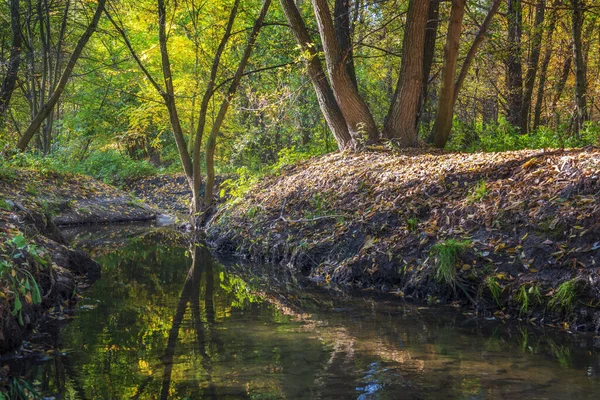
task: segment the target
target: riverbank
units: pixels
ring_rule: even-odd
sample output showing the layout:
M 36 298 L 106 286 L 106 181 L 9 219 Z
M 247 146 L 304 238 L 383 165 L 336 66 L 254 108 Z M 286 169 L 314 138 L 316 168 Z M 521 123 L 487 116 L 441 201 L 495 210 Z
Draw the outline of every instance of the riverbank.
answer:
M 80 283 L 94 281 L 100 274 L 100 266 L 83 252 L 72 250 L 63 236 L 59 226 L 152 220 L 156 218 L 157 210 L 142 203 L 126 193 L 87 177 L 74 175 L 5 168 L 0 173 L 0 355 L 18 348 L 26 336 L 33 331 L 42 317 L 48 316 L 47 310 L 55 310 L 49 318 L 62 318 L 63 311 L 72 306 L 77 297 L 77 288 Z
M 448 303 L 471 307 L 480 315 L 500 319 L 518 318 L 540 323 L 560 326 L 566 329 L 598 332 L 600 328 L 600 290 L 598 270 L 600 261 L 600 148 L 570 150 L 464 154 L 459 153 L 412 151 L 408 152 L 372 151 L 355 154 L 333 154 L 313 159 L 266 178 L 244 196 L 228 203 L 218 211 L 207 230 L 209 242 L 219 251 L 235 253 L 256 262 L 284 265 L 322 284 L 381 291 L 419 302 Z

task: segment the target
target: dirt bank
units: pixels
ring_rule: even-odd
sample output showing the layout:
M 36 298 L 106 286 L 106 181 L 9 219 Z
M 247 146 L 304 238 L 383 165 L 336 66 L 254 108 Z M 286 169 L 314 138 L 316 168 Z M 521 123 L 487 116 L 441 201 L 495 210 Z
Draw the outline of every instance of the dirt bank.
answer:
M 382 150 L 353 154 L 335 154 L 313 159 L 265 179 L 243 198 L 232 201 L 220 209 L 208 228 L 208 239 L 218 251 L 237 253 L 254 261 L 282 264 L 321 283 L 393 293 L 405 298 L 428 303 L 455 302 L 474 307 L 477 312 L 488 317 L 527 319 L 534 323 L 559 324 L 564 328 L 599 332 L 600 328 L 600 274 L 600 148 L 589 148 L 584 150 L 532 151 L 468 154 L 420 151 L 397 153 Z
M 145 220 L 155 219 L 157 211 L 119 190 L 82 176 L 3 169 L 0 173 L 0 354 L 18 348 L 23 339 L 36 327 L 39 320 L 49 310 L 63 310 L 73 304 L 76 297 L 78 284 L 84 281 L 94 281 L 100 274 L 100 267 L 84 253 L 70 249 L 58 226 L 79 224 Z M 52 312 L 49 318 L 61 318 L 60 313 Z

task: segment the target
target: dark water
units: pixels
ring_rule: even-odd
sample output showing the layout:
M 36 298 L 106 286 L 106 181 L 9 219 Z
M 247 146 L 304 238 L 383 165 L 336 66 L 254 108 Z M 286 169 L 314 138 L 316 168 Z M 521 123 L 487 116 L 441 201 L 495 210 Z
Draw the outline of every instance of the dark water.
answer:
M 468 319 L 452 308 L 423 309 L 395 301 L 361 297 L 352 299 L 317 291 L 288 291 L 280 288 L 269 290 L 264 281 L 233 273 L 214 260 L 206 249 L 177 247 L 164 236 L 139 238 L 134 236 L 125 242 L 97 247 L 94 254 L 103 267 L 103 277 L 86 291 L 73 319 L 63 327 L 44 359 L 10 360 L 11 373 L 19 375 L 46 397 L 61 399 L 228 399 L 241 398 L 264 399 L 278 398 L 301 399 L 538 399 L 546 398 L 567 399 L 598 398 L 600 393 L 600 353 L 593 345 L 595 338 L 542 331 L 526 326 L 506 326 L 497 322 Z

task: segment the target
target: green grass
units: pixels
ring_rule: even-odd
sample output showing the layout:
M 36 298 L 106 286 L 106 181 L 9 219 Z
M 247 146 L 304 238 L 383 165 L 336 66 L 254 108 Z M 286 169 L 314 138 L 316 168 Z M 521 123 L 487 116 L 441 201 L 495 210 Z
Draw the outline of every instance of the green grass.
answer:
M 538 285 L 532 285 L 527 288 L 528 284 L 524 284 L 519 287 L 516 294 L 515 299 L 521 306 L 519 311 L 519 315 L 527 314 L 537 305 L 542 304 L 542 297 Z
M 497 280 L 494 276 L 488 276 L 485 280 L 485 285 L 489 290 L 494 300 L 498 306 L 501 306 L 500 296 L 502 291 L 502 289 L 499 284 Z
M 559 286 L 551 299 L 548 304 L 549 308 L 554 310 L 568 312 L 573 310 L 573 309 L 577 294 L 577 279 L 575 278 L 564 282 Z
M 462 254 L 472 245 L 467 241 L 461 241 L 454 239 L 448 239 L 448 240 L 437 243 L 431 248 L 431 254 L 434 255 L 437 261 L 436 266 L 437 267 L 436 276 L 438 282 L 444 282 L 450 285 L 454 286 L 456 279 L 456 263 L 461 254 Z
M 410 232 L 414 233 L 417 232 L 418 224 L 418 219 L 416 218 L 409 218 L 407 221 L 407 225 Z

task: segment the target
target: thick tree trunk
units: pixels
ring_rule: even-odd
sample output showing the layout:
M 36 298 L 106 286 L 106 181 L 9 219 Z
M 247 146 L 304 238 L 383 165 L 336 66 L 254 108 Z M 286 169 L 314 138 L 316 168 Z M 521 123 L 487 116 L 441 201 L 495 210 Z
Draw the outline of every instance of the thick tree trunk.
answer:
M 582 28 L 584 21 L 584 7 L 583 0 L 571 0 L 572 8 L 572 23 L 573 45 L 573 54 L 575 69 L 576 84 L 575 88 L 576 102 L 575 128 L 577 133 L 583 128 L 583 124 L 587 119 L 587 114 L 586 93 L 587 89 L 586 76 L 586 65 L 583 53 L 582 36 Z
M 466 0 L 453 0 L 452 5 L 445 47 L 444 48 L 444 63 L 442 68 L 441 87 L 438 103 L 438 108 L 435 122 L 433 127 L 434 145 L 439 148 L 443 148 L 447 142 L 452 126 L 454 103 L 454 95 L 456 68 L 459 52 L 459 44 L 462 25 L 462 21 L 464 16 Z
M 378 130 L 371 113 L 366 103 L 359 93 L 350 76 L 346 67 L 346 61 L 335 35 L 335 31 L 327 0 L 312 0 L 313 7 L 323 47 L 328 73 L 335 97 L 346 122 L 351 135 L 357 137 L 366 135 L 370 142 L 376 142 L 379 138 Z
M 533 29 L 533 34 L 531 40 L 531 52 L 527 63 L 527 67 L 524 84 L 523 103 L 521 113 L 521 129 L 522 133 L 529 133 L 529 118 L 531 109 L 533 93 L 536 76 L 538 70 L 541 47 L 543 30 L 543 26 L 545 15 L 545 4 L 546 0 L 538 0 L 535 9 L 535 19 Z
M 540 67 L 540 71 L 539 75 L 536 101 L 534 111 L 534 115 L 533 130 L 535 131 L 539 126 L 541 122 L 541 118 L 544 96 L 548 67 L 552 57 L 552 46 L 553 48 L 552 40 L 556 24 L 558 17 L 558 13 L 556 9 L 560 4 L 562 0 L 555 0 L 553 4 L 553 10 L 549 17 L 545 40 L 546 46 L 544 58 Z
M 64 90 L 74 68 L 85 46 L 96 29 L 100 18 L 103 12 L 106 0 L 98 0 L 98 5 L 92 20 L 84 33 L 80 38 L 68 62 L 54 91 L 46 103 L 40 109 L 33 119 L 33 120 L 23 134 L 17 144 L 17 148 L 22 151 L 25 151 L 32 137 L 39 129 L 43 121 L 49 116 Z
M 217 137 L 231 102 L 238 88 L 245 69 L 255 45 L 257 38 L 271 3 L 271 0 L 264 0 L 260 13 L 256 20 L 240 61 L 227 93 L 221 104 L 220 108 L 214 122 L 207 142 L 206 153 L 206 172 L 207 176 L 206 180 L 204 202 L 204 208 L 212 206 L 215 180 L 214 157 Z
M 351 0 L 335 0 L 334 13 L 334 25 L 335 33 L 346 63 L 346 67 L 350 78 L 356 87 L 358 87 L 353 57 L 352 40 L 352 26 L 350 14 L 351 8 L 350 6 Z
M 514 127 L 522 127 L 521 118 L 521 112 L 523 105 L 523 88 L 521 43 L 522 33 L 522 11 L 521 0 L 508 0 L 508 43 L 506 63 L 507 73 L 506 81 L 507 85 L 507 119 Z
M 385 138 L 394 140 L 402 147 L 413 147 L 418 145 L 418 133 L 415 122 L 419 107 L 419 102 L 423 81 L 423 63 L 426 27 L 429 8 L 429 1 L 419 0 L 411 0 L 409 4 L 406 27 L 403 41 L 402 60 L 399 78 L 394 98 L 384 125 L 383 134 Z
M 11 36 L 11 45 L 10 58 L 8 64 L 6 73 L 0 89 L 0 125 L 1 125 L 9 105 L 11 97 L 16 85 L 20 61 L 22 42 L 22 38 L 20 30 L 20 0 L 10 0 Z
M 353 139 L 349 132 L 348 127 L 333 93 L 315 49 L 305 24 L 297 7 L 293 0 L 279 0 L 291 29 L 302 51 L 308 54 L 310 58 L 306 60 L 309 78 L 315 91 L 320 108 L 330 130 L 333 134 L 336 140 L 339 151 L 353 146 Z

